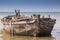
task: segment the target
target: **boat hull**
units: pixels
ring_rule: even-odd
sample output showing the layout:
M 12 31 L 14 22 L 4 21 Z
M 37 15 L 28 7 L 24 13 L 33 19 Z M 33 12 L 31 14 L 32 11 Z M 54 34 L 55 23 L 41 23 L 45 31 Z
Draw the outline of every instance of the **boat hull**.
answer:
M 33 28 L 30 28 L 30 29 L 29 28 L 20 28 L 18 26 L 22 27 L 19 25 L 17 26 L 16 25 L 12 25 L 12 27 L 10 27 L 10 25 L 6 24 L 4 25 L 4 28 L 7 32 L 9 32 L 10 34 L 13 34 L 13 35 L 21 35 L 21 36 L 39 36 L 39 35 L 50 35 L 54 26 L 53 25 L 46 26 L 46 25 L 42 26 L 41 23 L 40 25 L 39 28 L 33 27 L 34 26 L 34 24 L 30 24 L 30 27 L 32 25 Z M 18 27 L 17 29 L 16 27 Z M 35 25 L 36 26 L 36 25 Z M 12 28 L 13 27 L 13 28 Z
M 51 34 L 52 31 L 55 23 L 56 21 L 56 19 L 51 19 L 49 15 L 49 18 L 44 18 L 44 15 L 41 19 L 40 15 L 33 15 L 33 17 L 28 17 L 22 16 L 24 17 L 13 15 L 15 16 L 9 16 L 1 19 L 3 26 L 4 24 L 4 29 L 8 32 L 12 34 L 24 35 L 28 36 L 29 35 L 33 36 L 42 35 L 46 35 Z

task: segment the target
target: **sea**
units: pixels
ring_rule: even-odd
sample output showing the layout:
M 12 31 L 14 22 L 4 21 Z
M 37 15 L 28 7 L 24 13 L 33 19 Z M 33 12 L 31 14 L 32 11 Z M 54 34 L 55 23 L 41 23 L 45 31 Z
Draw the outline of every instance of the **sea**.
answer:
M 60 12 L 20 12 L 20 15 L 24 15 L 29 16 L 35 14 L 40 14 L 41 18 L 42 16 L 47 17 L 50 15 L 50 16 L 52 19 L 56 19 L 56 24 L 55 24 L 53 29 L 51 33 L 51 36 L 47 36 L 37 37 L 25 36 L 19 36 L 17 35 L 13 36 L 8 33 L 4 30 L 3 31 L 3 26 L 1 22 L 0 23 L 0 40 L 60 40 Z M 0 12 L 0 19 L 9 15 L 15 15 L 15 12 Z

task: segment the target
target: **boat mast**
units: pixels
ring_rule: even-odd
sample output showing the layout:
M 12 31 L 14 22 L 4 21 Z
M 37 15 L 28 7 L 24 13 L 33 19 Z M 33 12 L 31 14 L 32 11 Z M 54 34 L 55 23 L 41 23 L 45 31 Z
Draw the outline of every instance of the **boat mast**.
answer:
M 15 10 L 16 16 L 20 16 L 20 10 Z

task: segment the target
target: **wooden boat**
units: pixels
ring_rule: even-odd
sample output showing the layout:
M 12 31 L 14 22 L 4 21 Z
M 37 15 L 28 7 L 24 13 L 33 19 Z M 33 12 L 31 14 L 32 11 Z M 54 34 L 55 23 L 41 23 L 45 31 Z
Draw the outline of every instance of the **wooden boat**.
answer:
M 15 10 L 16 14 L 17 15 L 10 15 L 1 19 L 2 24 L 4 25 L 4 29 L 8 32 L 12 34 L 25 35 L 29 35 L 27 36 L 31 35 L 29 36 L 34 36 L 46 34 L 49 35 L 47 34 L 51 34 L 53 28 L 56 21 L 56 19 L 54 19 L 50 18 L 50 14 L 48 18 L 43 17 L 45 16 L 40 17 L 40 15 L 36 15 L 34 14 L 31 16 L 24 16 L 20 15 L 20 14 L 19 10 Z

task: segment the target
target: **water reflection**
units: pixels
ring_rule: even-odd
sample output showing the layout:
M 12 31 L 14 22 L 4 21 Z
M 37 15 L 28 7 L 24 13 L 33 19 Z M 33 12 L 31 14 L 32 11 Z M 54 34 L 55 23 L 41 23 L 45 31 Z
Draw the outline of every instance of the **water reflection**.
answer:
M 48 36 L 44 37 L 35 37 L 27 36 L 23 36 L 13 35 L 15 36 L 8 34 L 10 33 L 5 32 L 7 31 L 2 30 L 1 32 L 0 30 L 0 40 L 56 40 L 56 38 L 54 37 L 49 36 L 47 37 Z

